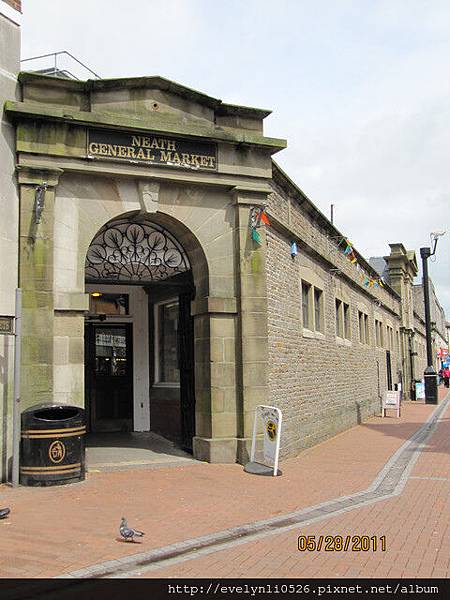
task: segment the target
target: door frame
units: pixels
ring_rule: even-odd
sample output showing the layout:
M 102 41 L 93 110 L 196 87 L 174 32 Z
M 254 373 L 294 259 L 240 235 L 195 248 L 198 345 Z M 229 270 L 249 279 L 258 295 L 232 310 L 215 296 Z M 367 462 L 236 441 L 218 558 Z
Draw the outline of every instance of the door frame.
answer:
M 131 414 L 130 425 L 133 429 L 134 413 L 134 384 L 133 343 L 133 323 L 111 322 L 96 320 L 94 321 L 87 321 L 85 325 L 85 335 L 86 341 L 85 345 L 87 358 L 85 362 L 86 384 L 86 408 L 88 415 L 88 425 L 89 431 L 95 432 L 94 424 L 98 422 L 95 416 L 96 408 L 95 404 L 96 400 L 92 400 L 94 387 L 95 373 L 95 335 L 97 330 L 120 328 L 125 329 L 126 335 L 126 343 L 128 364 L 131 369 L 130 380 L 130 384 L 131 388 L 130 392 Z M 101 429 L 95 433 L 102 433 Z

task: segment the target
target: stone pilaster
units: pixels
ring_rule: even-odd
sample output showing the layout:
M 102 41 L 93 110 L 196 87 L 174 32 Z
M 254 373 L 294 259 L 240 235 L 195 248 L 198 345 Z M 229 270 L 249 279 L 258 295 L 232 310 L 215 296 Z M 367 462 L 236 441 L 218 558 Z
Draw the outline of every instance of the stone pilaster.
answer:
M 243 464 L 248 462 L 256 405 L 268 403 L 268 340 L 267 307 L 266 249 L 265 225 L 258 229 L 261 239 L 261 246 L 252 240 L 250 226 L 250 212 L 253 207 L 263 207 L 267 202 L 267 193 L 264 188 L 259 190 L 240 188 L 234 188 L 234 197 L 236 208 L 236 259 L 239 296 L 239 359 L 238 380 L 239 384 L 238 403 L 238 462 Z
M 390 244 L 391 251 L 390 255 L 384 257 L 388 265 L 389 275 L 389 285 L 401 296 L 401 324 L 400 328 L 401 336 L 402 362 L 403 388 L 405 394 L 409 393 L 412 398 L 414 392 L 414 384 L 416 365 L 416 356 L 414 332 L 413 295 L 412 289 L 414 277 L 417 275 L 418 269 L 416 257 L 414 251 L 407 251 L 401 243 Z
M 194 320 L 196 411 L 196 435 L 193 440 L 194 456 L 199 459 L 215 463 L 234 463 L 236 459 L 237 433 L 236 410 L 236 316 L 237 310 L 235 298 L 206 297 L 192 302 L 192 313 Z
M 18 167 L 18 177 L 20 188 L 19 250 L 19 286 L 22 290 L 22 344 L 21 393 L 23 409 L 36 404 L 53 401 L 53 341 L 54 319 L 53 270 L 53 244 L 55 188 L 62 170 L 43 167 L 23 168 Z M 41 212 L 38 203 L 42 208 Z

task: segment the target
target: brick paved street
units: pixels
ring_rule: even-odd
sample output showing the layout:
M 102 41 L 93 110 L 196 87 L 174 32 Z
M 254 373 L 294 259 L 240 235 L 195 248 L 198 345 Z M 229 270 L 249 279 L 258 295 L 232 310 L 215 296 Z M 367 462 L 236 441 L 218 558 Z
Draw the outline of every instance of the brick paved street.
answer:
M 365 577 L 376 578 L 431 577 L 448 578 L 450 574 L 450 409 L 446 412 L 430 442 L 422 452 L 403 493 L 393 499 L 376 503 L 366 508 L 359 509 L 286 534 L 276 535 L 197 559 L 183 562 L 171 568 L 157 570 L 147 575 L 153 577 L 270 577 Z M 298 552 L 297 547 L 297 535 L 315 535 L 317 540 L 320 535 L 346 535 L 386 536 L 387 551 L 351 552 Z
M 119 472 L 90 473 L 85 483 L 54 488 L 11 488 L 1 485 L 2 505 L 12 506 L 11 518 L 1 522 L 0 550 L 4 559 L 0 568 L 0 577 L 33 577 L 56 576 L 110 560 L 118 559 L 238 525 L 282 514 L 366 489 L 390 457 L 423 423 L 433 411 L 433 406 L 405 402 L 401 419 L 377 417 L 281 464 L 284 474 L 281 478 L 260 478 L 243 473 L 241 465 L 198 465 L 148 470 L 137 469 Z M 242 576 L 377 576 L 420 573 L 424 576 L 443 576 L 448 572 L 449 480 L 410 479 L 401 496 L 349 512 L 297 531 L 276 535 L 148 573 L 155 577 Z M 296 549 L 297 534 L 347 534 L 387 535 L 387 553 L 332 553 L 300 554 Z M 411 476 L 450 478 L 449 440 L 450 436 L 450 416 L 448 411 L 416 465 Z M 117 529 L 122 513 L 136 527 L 147 532 L 141 544 L 128 544 L 117 540 Z

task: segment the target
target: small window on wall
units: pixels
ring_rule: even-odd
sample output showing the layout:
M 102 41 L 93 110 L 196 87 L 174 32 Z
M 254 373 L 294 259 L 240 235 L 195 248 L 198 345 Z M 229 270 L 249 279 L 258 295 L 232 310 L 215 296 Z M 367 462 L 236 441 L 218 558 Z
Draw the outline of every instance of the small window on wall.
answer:
M 346 339 L 350 339 L 351 337 L 350 316 L 350 308 L 348 304 L 344 303 L 343 305 L 344 325 L 344 334 Z
M 383 347 L 384 342 L 383 335 L 383 327 L 382 322 L 376 319 L 375 320 L 375 332 L 376 346 L 381 347 Z
M 394 335 L 392 327 L 391 328 L 388 324 L 386 327 L 386 345 L 388 350 L 393 351 L 394 349 Z
M 370 344 L 369 332 L 368 319 L 368 315 L 361 311 L 358 311 L 359 336 L 360 343 L 368 345 Z
M 155 354 L 156 362 L 155 383 L 174 384 L 179 384 L 180 378 L 178 360 L 178 321 L 179 309 L 177 300 L 156 305 L 155 310 Z
M 336 325 L 336 334 L 337 336 L 342 338 L 343 336 L 343 322 L 342 305 L 342 301 L 336 299 L 335 303 Z
M 301 286 L 302 300 L 302 312 L 303 328 L 313 332 L 323 333 L 324 329 L 323 291 L 302 280 Z
M 311 323 L 310 312 L 310 297 L 311 285 L 305 282 L 302 282 L 302 308 L 303 328 L 312 329 Z
M 336 325 L 336 336 L 344 339 L 350 340 L 351 337 L 350 332 L 350 309 L 349 305 L 342 301 L 336 298 L 335 303 Z
M 111 316 L 118 316 L 129 315 L 129 298 L 128 294 L 120 294 L 96 292 L 92 292 L 89 296 L 89 313 L 98 315 L 103 314 Z
M 323 291 L 317 288 L 314 288 L 314 316 L 315 330 L 323 333 L 324 329 L 323 316 Z

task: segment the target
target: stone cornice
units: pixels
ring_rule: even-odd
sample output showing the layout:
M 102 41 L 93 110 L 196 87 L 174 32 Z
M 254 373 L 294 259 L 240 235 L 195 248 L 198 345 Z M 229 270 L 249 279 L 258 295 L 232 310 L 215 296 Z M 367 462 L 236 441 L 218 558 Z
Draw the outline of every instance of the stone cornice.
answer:
M 218 142 L 225 142 L 243 146 L 253 146 L 267 149 L 271 154 L 285 148 L 287 144 L 286 140 L 266 137 L 255 131 L 222 127 L 206 126 L 199 124 L 184 123 L 179 120 L 167 118 L 167 115 L 149 114 L 144 117 L 132 116 L 121 113 L 80 111 L 65 107 L 51 106 L 34 103 L 7 101 L 4 109 L 9 118 L 15 121 L 23 119 L 38 119 L 56 122 L 64 122 L 71 125 L 101 127 L 122 130 L 150 131 L 155 133 L 200 139 L 206 139 Z

